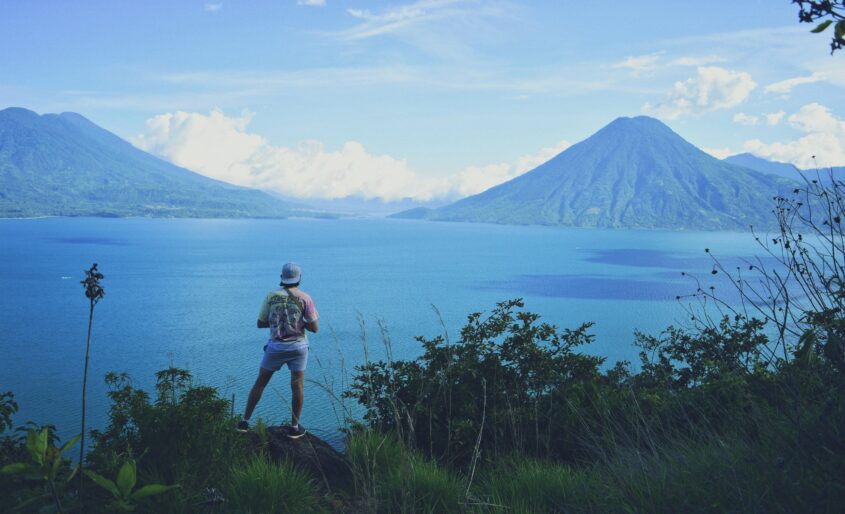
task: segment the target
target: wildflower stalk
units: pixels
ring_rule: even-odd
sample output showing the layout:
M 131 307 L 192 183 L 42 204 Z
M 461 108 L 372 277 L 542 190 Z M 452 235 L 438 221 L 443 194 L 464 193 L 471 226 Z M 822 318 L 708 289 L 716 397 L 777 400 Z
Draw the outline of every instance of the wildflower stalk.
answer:
M 82 397 L 81 436 L 80 442 L 79 469 L 81 472 L 83 464 L 85 444 L 86 422 L 86 415 L 87 381 L 90 351 L 90 346 L 93 322 L 94 308 L 96 304 L 105 294 L 104 290 L 99 281 L 105 277 L 98 270 L 95 262 L 89 270 L 85 271 L 86 277 L 81 283 L 85 288 L 85 294 L 89 301 L 89 315 L 83 376 Z M 79 498 L 80 504 L 82 504 L 83 494 L 83 473 L 79 472 Z

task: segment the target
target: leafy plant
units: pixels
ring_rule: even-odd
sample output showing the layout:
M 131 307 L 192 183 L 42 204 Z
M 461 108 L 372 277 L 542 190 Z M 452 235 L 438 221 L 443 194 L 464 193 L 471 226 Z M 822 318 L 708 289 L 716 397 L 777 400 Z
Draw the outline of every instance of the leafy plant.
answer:
M 72 438 L 59 448 L 55 447 L 50 439 L 49 428 L 45 427 L 39 431 L 32 430 L 27 433 L 25 447 L 32 462 L 20 462 L 7 465 L 0 469 L 0 474 L 16 475 L 29 480 L 37 480 L 45 482 L 48 488 L 47 494 L 27 500 L 27 504 L 46 498 L 52 498 L 55 506 L 59 512 L 63 512 L 60 493 L 57 485 L 57 479 L 66 462 L 62 455 L 72 447 L 79 439 L 78 435 Z M 67 479 L 68 482 L 72 479 L 78 468 L 75 468 Z M 23 504 L 17 508 L 24 508 Z
M 0 435 L 8 429 L 12 427 L 12 417 L 18 410 L 18 406 L 14 399 L 14 394 L 10 391 L 0 393 Z
M 842 49 L 845 44 L 845 1 L 841 0 L 793 0 L 793 3 L 799 5 L 799 21 L 802 23 L 819 23 L 810 32 L 817 33 L 824 32 L 828 27 L 835 23 L 834 28 L 834 32 L 830 45 L 832 54 L 837 50 Z
M 589 322 L 574 330 L 560 330 L 549 324 L 540 322 L 537 314 L 521 310 L 523 302 L 519 299 L 499 303 L 486 318 L 480 313 L 471 314 L 458 342 L 453 343 L 441 336 L 431 339 L 417 338 L 425 353 L 415 360 L 395 360 L 372 362 L 358 367 L 350 390 L 344 394 L 357 400 L 366 407 L 365 418 L 373 428 L 397 433 L 400 437 L 431 456 L 459 462 L 469 462 L 476 450 L 502 452 L 521 451 L 537 455 L 565 451 L 553 435 L 558 433 L 556 407 L 569 387 L 600 379 L 599 366 L 605 359 L 577 353 L 575 349 L 592 341 Z
M 233 462 L 246 452 L 247 440 L 232 429 L 235 423 L 229 401 L 221 397 L 216 388 L 194 384 L 191 374 L 184 369 L 168 368 L 157 373 L 156 393 L 153 398 L 145 391 L 134 387 L 126 374 L 109 373 L 106 377 L 111 405 L 108 423 L 104 431 L 92 431 L 94 447 L 88 457 L 89 464 L 98 474 L 108 474 L 122 465 L 124 456 L 129 455 L 136 457 L 138 470 L 142 476 L 153 477 L 156 483 L 180 483 L 180 491 L 173 495 L 174 501 L 187 502 L 210 487 L 219 488 L 226 479 Z
M 137 472 L 135 460 L 129 457 L 121 466 L 114 481 L 104 477 L 91 470 L 83 470 L 84 474 L 106 491 L 112 495 L 113 499 L 108 508 L 121 511 L 134 511 L 138 502 L 148 497 L 165 493 L 180 486 L 176 485 L 148 484 L 136 490 Z

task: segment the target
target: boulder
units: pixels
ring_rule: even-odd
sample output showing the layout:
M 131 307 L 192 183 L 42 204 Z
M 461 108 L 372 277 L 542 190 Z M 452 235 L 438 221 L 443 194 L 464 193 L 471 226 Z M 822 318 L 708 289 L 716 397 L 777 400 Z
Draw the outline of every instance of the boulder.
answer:
M 339 489 L 347 489 L 353 487 L 353 477 L 351 469 L 345 457 L 326 442 L 309 432 L 301 437 L 294 439 L 288 437 L 289 427 L 272 426 L 267 428 L 267 440 L 264 449 L 272 459 L 280 461 L 286 460 L 310 475 L 329 492 Z M 256 445 L 261 445 L 260 436 L 254 432 L 250 432 L 250 436 Z

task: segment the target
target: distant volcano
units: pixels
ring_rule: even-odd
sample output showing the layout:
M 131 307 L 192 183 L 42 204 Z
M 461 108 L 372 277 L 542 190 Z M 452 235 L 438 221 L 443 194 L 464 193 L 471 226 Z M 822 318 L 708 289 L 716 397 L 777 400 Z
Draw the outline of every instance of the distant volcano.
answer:
M 263 192 L 236 186 L 211 179 L 164 161 L 140 150 L 78 114 L 70 113 L 39 115 L 23 108 L 8 108 L 0 112 L 0 217 L 47 216 L 250 217 L 268 217 L 279 218 L 291 214 L 291 208 L 283 202 Z
M 686 141 L 661 122 L 649 117 L 640 116 L 632 118 L 618 118 L 587 139 L 573 146 L 530 172 L 478 194 L 437 209 L 417 209 L 400 213 L 396 217 L 438 220 L 615 228 L 649 228 L 703 230 L 747 230 L 749 226 L 768 227 L 773 224 L 773 197 L 790 186 L 788 180 L 761 173 L 716 159 Z
M 817 169 L 799 169 L 793 164 L 767 160 L 749 153 L 742 153 L 725 158 L 723 161 L 740 166 L 766 174 L 776 175 L 803 183 L 807 180 L 818 180 L 822 183 L 830 183 L 832 179 L 840 181 L 845 177 L 845 167 L 841 166 L 837 167 L 821 167 Z

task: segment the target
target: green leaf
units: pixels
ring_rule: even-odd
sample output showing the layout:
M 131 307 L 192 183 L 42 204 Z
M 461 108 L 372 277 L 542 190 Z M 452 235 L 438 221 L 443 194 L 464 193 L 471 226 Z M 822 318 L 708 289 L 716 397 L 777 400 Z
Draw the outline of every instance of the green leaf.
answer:
M 72 480 L 79 471 L 80 469 L 80 465 L 76 465 L 72 470 L 70 474 L 67 479 L 68 484 Z
M 63 453 L 67 451 L 69 449 L 80 439 L 80 435 L 76 435 L 68 441 L 59 449 L 59 453 Z
M 835 29 L 835 37 L 838 39 L 845 39 L 845 20 L 841 20 L 836 24 Z
M 178 488 L 180 485 L 172 485 L 150 484 L 140 488 L 131 495 L 132 500 L 139 500 L 146 497 L 161 494 L 166 492 L 172 489 Z
M 26 448 L 33 460 L 40 465 L 44 464 L 44 462 L 48 440 L 48 430 L 45 426 L 40 432 L 30 431 L 27 435 Z
M 805 365 L 811 361 L 813 356 L 813 350 L 817 341 L 817 336 L 814 329 L 807 329 L 800 337 L 798 343 L 798 348 L 795 352 L 795 355 L 798 362 Z
M 117 487 L 114 482 L 100 475 L 95 472 L 88 470 L 83 470 L 83 473 L 87 476 L 98 485 L 112 494 L 116 498 L 120 498 L 120 493 Z
M 128 498 L 136 483 L 136 465 L 134 459 L 129 458 L 121 467 L 118 473 L 116 484 L 123 498 Z
M 810 31 L 813 33 L 820 33 L 822 32 L 834 22 L 831 20 L 826 20 Z
M 24 463 L 13 463 L 0 468 L 0 474 L 21 474 L 32 471 L 35 467 L 30 464 Z
M 55 478 L 62 463 L 62 459 L 61 459 L 60 455 L 56 454 L 53 458 L 52 464 L 49 472 L 49 476 L 51 480 Z
M 15 463 L 3 467 L 0 471 L 0 474 L 13 474 L 18 475 L 25 479 L 32 480 L 43 480 L 47 478 L 42 467 L 27 463 Z
M 119 499 L 109 504 L 109 506 L 113 511 L 130 512 L 134 511 L 135 509 L 134 505 L 125 500 Z
M 14 511 L 18 511 L 19 512 L 24 510 L 28 507 L 36 503 L 37 502 L 50 499 L 50 495 L 46 494 L 45 495 L 32 497 L 18 504 L 14 507 Z

